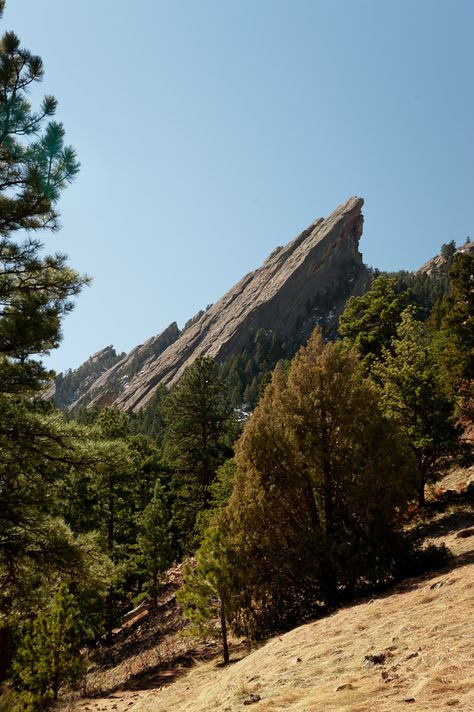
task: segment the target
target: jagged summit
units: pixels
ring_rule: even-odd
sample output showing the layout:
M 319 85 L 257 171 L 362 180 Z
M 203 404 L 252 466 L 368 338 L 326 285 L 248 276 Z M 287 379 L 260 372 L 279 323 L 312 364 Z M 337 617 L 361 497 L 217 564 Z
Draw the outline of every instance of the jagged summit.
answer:
M 325 219 L 319 218 L 284 247 L 277 247 L 259 268 L 245 276 L 220 299 L 182 332 L 173 324 L 162 334 L 137 347 L 96 380 L 74 404 L 103 405 L 113 403 L 123 410 L 138 411 L 147 405 L 159 385 L 171 386 L 178 380 L 184 369 L 200 356 L 210 356 L 220 363 L 244 349 L 258 329 L 274 333 L 281 339 L 296 339 L 302 342 L 316 324 L 320 324 L 329 333 L 334 332 L 338 318 L 349 296 L 363 292 L 369 284 L 369 273 L 358 250 L 363 224 L 363 198 L 353 197 L 343 203 Z

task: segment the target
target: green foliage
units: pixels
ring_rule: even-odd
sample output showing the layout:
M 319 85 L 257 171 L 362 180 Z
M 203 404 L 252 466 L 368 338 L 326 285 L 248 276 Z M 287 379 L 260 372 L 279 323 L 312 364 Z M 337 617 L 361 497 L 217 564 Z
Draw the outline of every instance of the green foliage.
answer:
M 226 607 L 228 603 L 228 572 L 226 567 L 225 546 L 222 535 L 218 528 L 210 525 L 197 552 L 195 566 L 188 564 L 183 565 L 184 587 L 177 595 L 178 601 L 182 605 L 184 614 L 191 623 L 189 633 L 198 637 L 217 637 L 221 639 L 223 644 L 223 657 L 225 663 L 229 662 L 229 656 L 227 640 Z
M 46 96 L 38 112 L 33 112 L 28 97 L 28 90 L 43 77 L 42 60 L 23 48 L 14 33 L 7 31 L 0 40 L 0 264 L 0 371 L 3 393 L 32 395 L 43 387 L 49 375 L 40 362 L 30 358 L 34 354 L 44 354 L 58 345 L 60 337 L 60 317 L 71 309 L 70 297 L 76 295 L 86 280 L 69 268 L 63 255 L 42 256 L 40 242 L 29 237 L 15 241 L 13 236 L 20 230 L 32 231 L 57 227 L 58 212 L 55 207 L 61 191 L 76 176 L 79 166 L 73 149 L 63 146 L 64 132 L 62 125 L 48 120 L 56 111 L 56 100 Z
M 447 261 L 451 261 L 454 256 L 456 252 L 456 245 L 455 240 L 452 240 L 448 243 L 444 243 L 441 247 L 440 254 L 443 259 Z
M 438 305 L 432 319 L 432 327 L 435 332 L 435 346 L 443 380 L 449 392 L 455 396 L 460 395 L 463 401 L 471 399 L 470 385 L 474 379 L 474 255 L 459 252 L 454 258 L 449 272 L 450 286 L 450 292 Z
M 157 480 L 155 486 L 152 499 L 140 515 L 138 529 L 137 543 L 142 565 L 148 577 L 148 591 L 152 598 L 155 608 L 157 607 L 157 599 L 161 583 L 160 578 L 171 560 L 171 546 L 169 524 L 169 515 L 166 509 L 164 493 L 159 480 Z
M 31 400 L 43 387 L 50 374 L 34 356 L 45 354 L 60 341 L 60 317 L 71 309 L 70 297 L 77 294 L 85 280 L 68 267 L 62 255 L 42 256 L 40 243 L 30 238 L 15 240 L 17 230 L 31 231 L 57 226 L 56 203 L 61 191 L 77 172 L 78 164 L 72 149 L 63 147 L 63 126 L 47 120 L 55 113 L 56 100 L 46 96 L 38 113 L 33 112 L 28 97 L 28 90 L 43 77 L 42 60 L 23 48 L 15 34 L 8 31 L 0 41 L 0 391 L 0 441 L 2 453 L 0 468 L 0 485 L 2 493 L 0 548 L 0 574 L 1 586 L 0 615 L 12 618 L 15 612 L 23 608 L 45 574 L 54 570 L 73 567 L 79 554 L 71 533 L 55 515 L 51 502 L 54 498 L 57 481 L 66 469 L 87 456 L 77 442 L 77 431 L 64 425 L 59 417 L 33 404 Z
M 418 498 L 420 505 L 424 505 L 424 489 L 427 482 L 435 480 L 444 458 L 456 452 L 459 446 L 460 428 L 455 424 L 454 403 L 446 394 L 439 377 L 437 365 L 433 358 L 427 326 L 414 319 L 413 308 L 408 308 L 404 311 L 396 336 L 391 342 L 391 349 L 384 349 L 381 360 L 374 366 L 374 374 L 381 384 L 383 405 L 388 416 L 400 423 L 407 436 L 417 461 L 418 481 Z
M 0 693 L 0 712 L 22 712 L 23 705 L 19 695 L 13 688 L 6 684 L 3 684 Z
M 66 586 L 62 585 L 54 596 L 52 610 L 38 615 L 29 626 L 27 626 L 17 651 L 13 668 L 15 677 L 20 691 L 24 711 L 33 712 L 48 709 L 58 698 L 59 692 L 64 686 L 76 683 L 84 672 L 84 664 L 80 656 L 81 626 L 78 609 L 73 596 L 69 593 Z
M 229 594 L 229 619 L 235 631 L 256 639 L 280 627 L 291 625 L 314 613 L 318 606 L 371 585 L 378 585 L 394 575 L 397 559 L 403 546 L 398 527 L 398 512 L 411 494 L 411 474 L 414 463 L 405 439 L 381 412 L 377 390 L 363 375 L 356 358 L 331 344 L 325 346 L 319 333 L 315 333 L 306 347 L 301 349 L 292 361 L 287 376 L 280 368 L 276 370 L 256 409 L 246 425 L 236 450 L 237 473 L 231 498 L 220 519 L 221 532 L 225 539 Z
M 362 363 L 368 373 L 375 360 L 381 355 L 383 348 L 389 348 L 391 340 L 395 333 L 403 311 L 410 299 L 408 291 L 400 291 L 395 279 L 384 276 L 378 276 L 373 282 L 370 290 L 360 297 L 352 297 L 348 301 L 339 323 L 339 333 L 342 338 L 346 348 L 355 348 L 362 358 Z
M 279 361 L 291 357 L 304 339 L 300 331 L 295 339 L 284 341 L 274 332 L 268 332 L 263 329 L 259 329 L 250 336 L 247 346 L 239 353 L 225 361 L 221 368 L 221 377 L 225 385 L 230 404 L 237 408 L 243 405 L 252 410 L 258 401 L 262 388 L 265 384 L 268 375 Z
M 153 397 L 149 405 L 137 413 L 130 413 L 130 431 L 137 434 L 144 434 L 152 438 L 158 447 L 162 447 L 165 431 L 165 422 L 164 405 L 168 392 L 165 386 L 162 384 L 157 388 Z
M 172 464 L 175 471 L 171 487 L 173 500 L 173 517 L 179 541 L 185 552 L 191 551 L 194 544 L 194 528 L 198 511 L 209 506 L 210 496 L 209 489 L 217 469 L 231 454 L 232 411 L 226 401 L 223 384 L 219 376 L 217 365 L 209 357 L 201 357 L 185 370 L 181 378 L 166 400 L 165 409 L 166 432 L 164 443 L 164 456 Z
M 60 572 L 72 576 L 82 575 L 87 581 L 89 554 L 83 550 L 80 538 L 75 537 L 63 520 L 64 513 L 62 507 L 63 480 L 71 470 L 75 472 L 86 472 L 111 460 L 111 453 L 94 442 L 87 431 L 73 423 L 65 423 L 58 413 L 45 411 L 44 407 L 33 408 L 31 404 L 12 401 L 0 396 L 0 443 L 2 458 L 0 464 L 0 479 L 2 490 L 2 505 L 0 512 L 0 623 L 11 622 L 42 601 L 42 595 L 47 595 L 49 577 Z
M 56 228 L 58 216 L 55 206 L 61 191 L 77 174 L 79 167 L 74 149 L 64 146 L 64 130 L 61 124 L 50 120 L 56 111 L 57 103 L 53 96 L 45 96 L 38 111 L 33 112 L 28 97 L 29 89 L 43 78 L 43 66 L 41 58 L 21 47 L 18 37 L 12 32 L 6 32 L 0 42 L 0 235 L 6 236 L 19 229 L 35 230 L 47 227 Z
M 229 459 L 217 469 L 215 478 L 209 487 L 210 495 L 209 508 L 198 512 L 196 522 L 196 530 L 200 536 L 200 538 L 204 537 L 206 530 L 210 525 L 212 520 L 221 509 L 227 504 L 232 492 L 236 469 L 235 459 Z
M 421 320 L 426 320 L 435 306 L 439 299 L 446 295 L 448 291 L 448 263 L 442 263 L 438 269 L 433 269 L 429 273 L 425 271 L 417 272 L 400 271 L 391 273 L 387 273 L 387 276 L 396 280 L 398 287 L 401 291 L 408 291 L 410 296 L 410 303 L 413 303 L 417 308 L 417 314 Z

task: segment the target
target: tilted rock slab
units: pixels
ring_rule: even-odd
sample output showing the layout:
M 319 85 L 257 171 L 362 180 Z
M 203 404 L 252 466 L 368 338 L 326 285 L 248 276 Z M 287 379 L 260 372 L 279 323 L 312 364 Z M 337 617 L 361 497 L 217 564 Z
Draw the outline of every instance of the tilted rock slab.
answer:
M 86 405 L 104 407 L 114 403 L 119 393 L 123 391 L 130 379 L 134 377 L 144 368 L 153 361 L 179 337 L 180 331 L 177 325 L 174 321 L 160 334 L 149 338 L 144 343 L 134 348 L 110 368 L 102 373 L 91 383 L 84 388 L 82 394 L 69 408 L 73 409 L 80 405 Z
M 352 197 L 341 205 L 326 219 L 318 219 L 285 247 L 275 249 L 260 268 L 244 277 L 157 357 L 149 359 L 116 397 L 113 404 L 124 410 L 138 411 L 147 405 L 160 384 L 170 387 L 177 382 L 184 370 L 199 356 L 209 356 L 219 362 L 239 352 L 247 346 L 252 335 L 260 328 L 284 338 L 294 337 L 298 323 L 306 330 L 318 323 L 327 327 L 334 326 L 349 296 L 363 293 L 368 286 L 370 278 L 358 249 L 363 223 L 362 198 Z M 104 401 L 104 392 L 96 401 L 92 400 L 90 405 L 97 405 Z M 101 387 L 106 387 L 106 373 Z

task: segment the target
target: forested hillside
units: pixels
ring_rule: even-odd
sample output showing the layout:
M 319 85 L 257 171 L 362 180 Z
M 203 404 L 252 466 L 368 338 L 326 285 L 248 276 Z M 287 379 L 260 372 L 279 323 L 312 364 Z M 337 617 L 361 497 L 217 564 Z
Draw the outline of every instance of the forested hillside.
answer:
M 410 512 L 424 510 L 427 486 L 436 481 L 450 457 L 473 458 L 462 435 L 473 419 L 474 259 L 469 246 L 447 253 L 435 269 L 412 275 L 369 274 L 357 249 L 362 227 L 361 198 L 348 199 L 327 219 L 318 221 L 285 248 L 278 248 L 263 265 L 224 297 L 244 313 L 243 330 L 232 330 L 233 321 L 211 306 L 180 335 L 176 325 L 126 358 L 109 348 L 93 356 L 81 371 L 65 375 L 58 383 L 61 405 L 81 392 L 80 380 L 114 374 L 118 406 L 96 399 L 67 414 L 43 397 L 52 377 L 41 359 L 60 343 L 62 319 L 88 279 L 71 269 L 63 255 L 49 255 L 39 239 L 58 226 L 60 194 L 78 175 L 79 163 L 74 149 L 66 144 L 64 127 L 54 119 L 57 101 L 49 95 L 34 109 L 28 93 L 43 77 L 42 60 L 25 49 L 12 31 L 0 40 L 0 434 L 0 710 L 35 712 L 54 707 L 65 691 L 81 685 L 87 666 L 86 651 L 99 644 L 110 647 L 125 613 L 145 600 L 156 612 L 168 567 L 183 562 L 184 584 L 178 598 L 194 636 L 215 636 L 222 644 L 224 663 L 229 662 L 228 633 L 258 642 L 447 560 L 444 547 L 423 548 L 406 531 Z M 179 353 L 179 366 L 162 379 L 182 338 L 188 346 L 198 343 L 200 352 Z M 131 375 L 131 363 L 142 372 L 136 392 L 116 385 Z M 214 339 L 216 322 L 226 335 L 217 354 L 203 348 Z M 256 290 L 266 294 L 255 308 Z M 273 330 L 282 314 L 284 328 Z

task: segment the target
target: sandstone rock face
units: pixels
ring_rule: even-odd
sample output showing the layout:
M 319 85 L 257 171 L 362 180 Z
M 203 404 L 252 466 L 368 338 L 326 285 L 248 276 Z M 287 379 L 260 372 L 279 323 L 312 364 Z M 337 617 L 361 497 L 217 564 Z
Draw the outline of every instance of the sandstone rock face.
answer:
M 98 375 L 92 382 L 88 382 L 77 399 L 69 406 L 72 408 L 81 405 L 107 406 L 112 404 L 128 384 L 129 380 L 146 368 L 150 361 L 154 360 L 178 338 L 180 334 L 177 324 L 173 322 L 160 334 L 149 339 L 143 344 L 138 346 L 115 363 L 112 367 Z M 104 354 L 105 349 L 97 353 Z
M 341 205 L 326 219 L 318 219 L 285 247 L 275 249 L 260 268 L 244 277 L 163 351 L 144 360 L 138 372 L 117 389 L 117 375 L 146 345 L 139 347 L 112 368 L 92 388 L 98 396 L 88 400 L 93 405 L 100 405 L 105 397 L 108 403 L 113 392 L 115 405 L 124 410 L 138 411 L 147 405 L 159 385 L 172 386 L 180 377 L 185 368 L 200 356 L 209 356 L 220 362 L 242 350 L 249 343 L 249 337 L 261 328 L 285 338 L 294 337 L 299 328 L 308 333 L 314 325 L 320 323 L 330 334 L 349 296 L 362 293 L 368 286 L 370 278 L 358 249 L 363 223 L 361 198 L 353 197 Z
M 125 355 L 124 354 L 118 355 L 112 345 L 109 345 L 94 354 L 77 369 L 68 371 L 59 375 L 54 382 L 43 392 L 42 396 L 44 400 L 54 400 L 60 408 L 68 407 L 73 402 L 92 386 L 97 379 Z

